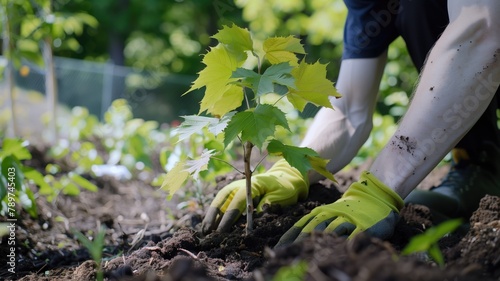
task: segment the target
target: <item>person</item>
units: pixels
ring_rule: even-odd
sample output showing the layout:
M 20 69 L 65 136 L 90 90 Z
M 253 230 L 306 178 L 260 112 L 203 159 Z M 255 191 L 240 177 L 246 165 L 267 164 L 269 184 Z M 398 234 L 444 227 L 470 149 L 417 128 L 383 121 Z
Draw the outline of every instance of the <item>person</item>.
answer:
M 496 98 L 500 81 L 500 68 L 498 60 L 500 53 L 500 2 L 493 0 L 416 1 L 408 0 L 387 0 L 383 1 L 345 0 L 348 11 L 344 33 L 344 51 L 336 87 L 344 97 L 330 100 L 334 109 L 322 108 L 315 117 L 301 145 L 316 150 L 322 158 L 331 159 L 327 167 L 331 172 L 336 173 L 348 164 L 368 137 L 373 126 L 371 120 L 375 107 L 378 89 L 387 58 L 387 50 L 390 43 L 399 36 L 403 36 L 415 66 L 422 71 L 409 107 L 398 126 L 397 130 L 377 156 L 368 170 L 361 173 L 359 180 L 351 184 L 339 200 L 313 209 L 282 236 L 277 246 L 294 242 L 315 231 L 327 231 L 350 237 L 362 232 L 384 239 L 392 235 L 400 211 L 406 203 L 415 202 L 428 205 L 439 214 L 455 217 L 469 215 L 484 194 L 500 195 L 499 138 L 496 113 L 498 105 Z M 306 179 L 284 160 L 278 160 L 267 172 L 253 176 L 252 195 L 258 203 L 256 210 L 261 211 L 264 204 L 290 205 L 307 197 L 309 184 L 323 179 L 319 174 L 311 171 Z M 235 181 L 219 191 L 208 210 L 202 224 L 202 232 L 228 231 L 245 209 L 244 181 Z M 442 184 L 430 191 L 413 190 L 453 147 L 454 164 Z

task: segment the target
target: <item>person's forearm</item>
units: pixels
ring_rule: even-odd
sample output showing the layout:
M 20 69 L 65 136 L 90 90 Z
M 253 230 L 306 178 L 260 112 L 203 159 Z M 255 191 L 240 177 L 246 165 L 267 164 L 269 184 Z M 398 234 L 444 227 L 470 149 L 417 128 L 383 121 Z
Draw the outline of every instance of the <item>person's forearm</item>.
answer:
M 476 122 L 489 104 L 500 82 L 500 68 L 498 60 L 500 56 L 499 21 L 496 19 L 500 13 L 500 1 L 478 1 L 481 5 L 471 5 L 470 2 L 455 0 L 450 4 L 450 16 L 451 22 L 430 53 L 412 102 L 397 131 L 376 159 L 370 169 L 375 176 L 404 198 L 425 177 Z M 464 5 L 459 9 L 453 5 Z
M 370 59 L 347 59 L 342 62 L 336 87 L 342 97 L 338 99 L 332 99 L 333 110 L 328 108 L 322 108 L 315 117 L 300 146 L 311 148 L 318 152 L 322 158 L 331 159 L 327 167 L 333 173 L 337 172 L 349 163 L 369 136 L 372 126 L 372 119 L 381 78 L 386 61 L 386 53 L 378 57 Z M 316 182 L 324 177 L 312 171 L 309 176 L 310 183 Z

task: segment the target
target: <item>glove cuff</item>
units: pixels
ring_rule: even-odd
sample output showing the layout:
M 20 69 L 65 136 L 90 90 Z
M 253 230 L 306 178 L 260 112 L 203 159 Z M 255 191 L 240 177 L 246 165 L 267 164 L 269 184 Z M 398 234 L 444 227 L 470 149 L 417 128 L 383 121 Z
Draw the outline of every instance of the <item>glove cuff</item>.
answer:
M 366 193 L 367 192 L 389 204 L 392 205 L 393 209 L 398 212 L 403 208 L 404 202 L 402 198 L 394 191 L 387 186 L 377 178 L 369 171 L 362 171 L 359 182 L 361 185 L 369 187 L 364 189 Z

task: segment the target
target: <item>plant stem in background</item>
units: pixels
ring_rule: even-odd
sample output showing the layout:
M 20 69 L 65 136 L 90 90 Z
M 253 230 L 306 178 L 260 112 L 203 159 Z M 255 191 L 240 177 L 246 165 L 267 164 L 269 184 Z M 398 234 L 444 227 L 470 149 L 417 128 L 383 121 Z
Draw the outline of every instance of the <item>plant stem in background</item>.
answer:
M 253 228 L 253 211 L 254 209 L 252 195 L 251 181 L 252 171 L 250 165 L 251 156 L 253 145 L 250 141 L 245 142 L 244 161 L 245 170 L 246 186 L 246 195 L 247 209 L 246 207 L 247 217 L 246 234 L 249 235 Z
M 45 87 L 49 118 L 48 129 L 49 127 L 49 143 L 53 144 L 58 140 L 57 131 L 57 127 L 56 123 L 57 117 L 57 90 L 56 75 L 53 62 L 52 43 L 52 39 L 51 35 L 46 35 L 43 41 L 43 56 L 45 67 Z M 52 1 L 49 1 L 48 9 L 47 14 L 51 16 L 52 10 Z
M 3 37 L 2 35 L 3 43 L 4 56 L 7 61 L 7 65 L 5 69 L 5 76 L 6 90 L 9 97 L 8 99 L 10 103 L 11 116 L 10 123 L 11 133 L 10 137 L 19 137 L 19 131 L 17 126 L 16 115 L 15 97 L 14 93 L 13 66 L 12 58 L 13 54 L 13 48 L 14 46 L 11 41 L 11 33 L 10 20 L 9 16 L 8 9 L 10 5 L 8 3 L 2 2 L 2 4 L 5 4 L 2 10 L 3 26 Z

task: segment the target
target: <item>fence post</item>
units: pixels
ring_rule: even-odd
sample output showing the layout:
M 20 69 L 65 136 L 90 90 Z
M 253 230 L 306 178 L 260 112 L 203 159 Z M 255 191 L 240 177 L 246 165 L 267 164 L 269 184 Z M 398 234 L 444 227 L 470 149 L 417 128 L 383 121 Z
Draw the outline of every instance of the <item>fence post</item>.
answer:
M 44 39 L 43 46 L 43 55 L 45 66 L 45 86 L 47 103 L 48 115 L 49 115 L 48 128 L 49 129 L 48 140 L 49 144 L 53 144 L 58 140 L 57 125 L 57 85 L 55 77 L 56 76 L 54 67 L 54 63 L 51 45 L 52 40 L 49 36 Z
M 101 117 L 102 121 L 104 119 L 104 115 L 106 111 L 110 106 L 112 102 L 113 84 L 114 73 L 115 69 L 115 66 L 112 62 L 111 64 L 108 60 L 104 66 L 103 77 L 103 90 L 101 104 Z

